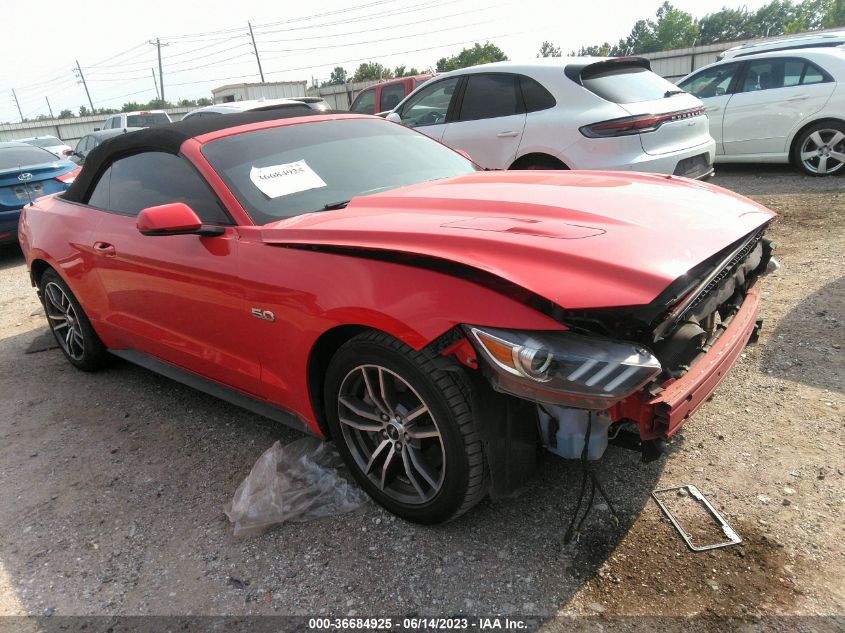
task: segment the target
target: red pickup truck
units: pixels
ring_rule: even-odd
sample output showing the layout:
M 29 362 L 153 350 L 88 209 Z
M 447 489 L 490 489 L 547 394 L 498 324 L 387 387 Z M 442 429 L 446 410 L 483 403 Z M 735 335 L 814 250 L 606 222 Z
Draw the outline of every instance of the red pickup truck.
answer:
M 370 86 L 358 93 L 348 110 L 355 113 L 374 114 L 392 110 L 407 95 L 434 76 L 433 74 L 421 74 L 387 81 Z

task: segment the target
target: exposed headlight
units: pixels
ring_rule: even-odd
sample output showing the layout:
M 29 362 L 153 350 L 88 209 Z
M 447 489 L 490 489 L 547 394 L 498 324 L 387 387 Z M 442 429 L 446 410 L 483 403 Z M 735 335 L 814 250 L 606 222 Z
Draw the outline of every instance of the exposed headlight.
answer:
M 584 409 L 601 410 L 608 408 L 636 391 L 656 376 L 661 370 L 660 362 L 650 351 L 641 346 L 627 342 L 580 335 L 569 332 L 539 332 L 504 330 L 466 326 L 472 342 L 486 360 L 492 370 L 490 378 L 493 386 L 496 390 L 534 401 Z

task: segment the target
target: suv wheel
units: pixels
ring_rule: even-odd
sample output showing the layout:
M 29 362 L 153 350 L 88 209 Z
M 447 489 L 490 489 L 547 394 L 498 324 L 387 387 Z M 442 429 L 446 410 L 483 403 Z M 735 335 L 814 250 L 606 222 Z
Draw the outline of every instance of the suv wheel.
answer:
M 845 124 L 833 121 L 819 123 L 810 127 L 799 138 L 796 144 L 796 160 L 806 174 L 817 176 L 824 176 L 845 172 Z

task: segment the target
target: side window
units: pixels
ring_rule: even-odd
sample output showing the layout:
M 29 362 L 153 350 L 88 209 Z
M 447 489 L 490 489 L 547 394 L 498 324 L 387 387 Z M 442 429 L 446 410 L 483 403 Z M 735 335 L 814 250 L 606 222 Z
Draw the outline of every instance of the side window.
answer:
M 115 118 L 113 117 L 109 117 L 111 118 L 108 118 L 104 126 L 104 129 L 111 129 L 115 127 L 114 122 L 115 124 Z
M 783 87 L 795 86 L 800 84 L 805 66 L 805 62 L 798 60 L 786 60 L 784 66 Z
M 351 112 L 366 114 L 375 114 L 375 89 L 367 89 L 360 93 L 353 102 L 350 108 Z
M 800 84 L 803 85 L 822 83 L 827 80 L 821 70 L 815 66 L 809 63 L 805 63 L 805 66 Z
M 510 74 L 481 74 L 469 76 L 461 105 L 459 120 L 464 121 L 510 116 L 524 111 L 521 102 L 521 97 L 517 91 L 517 76 Z
M 751 92 L 779 88 L 784 87 L 784 60 L 774 59 L 766 59 L 764 60 L 754 60 L 749 62 L 743 79 L 741 89 L 737 92 Z
M 99 186 L 99 182 L 89 200 L 89 204 L 126 215 L 136 216 L 143 208 L 174 202 L 183 202 L 191 207 L 205 224 L 230 224 L 231 222 L 207 184 L 184 158 L 163 152 L 144 152 L 115 161 L 109 169 L 110 175 L 108 201 L 105 205 L 97 205 L 92 202 Z
M 410 100 L 403 106 L 401 114 L 402 123 L 410 127 L 417 127 L 445 123 L 451 100 L 460 78 L 452 77 L 434 83 L 423 88 Z
M 405 96 L 405 88 L 403 83 L 383 87 L 381 94 L 381 100 L 380 111 L 393 110 Z
M 526 111 L 533 112 L 551 108 L 556 105 L 556 101 L 550 92 L 534 79 L 520 75 L 519 80 Z
M 731 83 L 739 67 L 739 63 L 730 63 L 721 65 L 704 70 L 690 77 L 679 84 L 680 88 L 700 98 L 705 98 L 723 95 L 727 93 Z
M 100 177 L 87 200 L 87 204 L 100 209 L 109 209 L 109 188 L 112 169 L 110 166 Z

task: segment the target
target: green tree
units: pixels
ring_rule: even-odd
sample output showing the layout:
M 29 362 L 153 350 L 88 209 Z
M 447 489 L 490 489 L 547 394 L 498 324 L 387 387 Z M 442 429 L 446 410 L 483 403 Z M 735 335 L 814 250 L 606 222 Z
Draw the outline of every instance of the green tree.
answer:
M 845 0 L 833 0 L 825 14 L 823 20 L 823 26 L 826 28 L 830 28 L 840 26 L 845 26 Z
M 141 104 L 134 102 L 127 102 L 122 105 L 121 112 L 128 112 L 137 111 L 141 109 Z
M 202 98 L 197 99 L 197 106 L 199 107 L 212 105 L 212 100 L 206 97 L 202 97 Z
M 182 99 L 178 101 L 178 105 L 181 107 L 196 107 L 198 102 L 194 99 Z
M 91 114 L 87 107 L 83 105 L 79 107 L 79 115 L 80 117 L 85 116 L 89 116 L 87 115 Z
M 323 85 L 339 85 L 347 83 L 348 76 L 347 72 L 342 66 L 336 66 L 332 71 L 328 82 Z
M 541 46 L 537 55 L 538 58 L 561 57 L 561 51 L 560 47 L 554 46 L 550 41 L 544 41 Z
M 657 20 L 654 33 L 657 40 L 660 44 L 661 50 L 680 48 L 691 46 L 698 36 L 698 28 L 691 15 L 674 7 L 667 1 L 657 11 Z
M 436 67 L 437 72 L 445 72 L 462 68 L 501 61 L 506 61 L 509 59 L 502 50 L 494 44 L 487 42 L 483 45 L 476 43 L 470 48 L 465 48 L 456 55 L 448 58 L 445 57 L 438 60 Z
M 376 62 L 364 62 L 359 65 L 352 78 L 352 82 L 356 82 L 372 80 L 392 78 L 393 74 L 391 70 Z
M 394 69 L 393 73 L 394 77 L 406 77 L 419 75 L 420 71 L 414 67 L 408 68 L 404 65 L 399 65 Z
M 65 109 L 61 110 L 58 116 L 59 119 L 73 118 L 74 116 L 73 112 L 69 109 Z
M 725 41 L 744 39 L 750 37 L 752 27 L 751 23 L 752 17 L 745 8 L 733 9 L 725 7 L 719 11 L 705 16 L 698 21 L 699 30 L 697 44 L 705 45 Z

